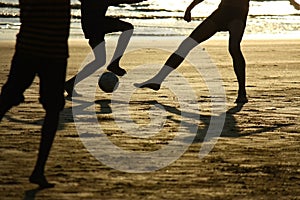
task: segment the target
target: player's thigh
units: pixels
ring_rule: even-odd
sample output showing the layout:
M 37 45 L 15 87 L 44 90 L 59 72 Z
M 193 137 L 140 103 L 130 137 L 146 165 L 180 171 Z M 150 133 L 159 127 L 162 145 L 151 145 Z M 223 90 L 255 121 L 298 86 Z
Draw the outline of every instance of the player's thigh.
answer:
M 105 33 L 109 33 L 122 31 L 131 30 L 134 28 L 132 24 L 121 20 L 117 18 L 106 18 L 105 21 L 105 25 L 104 29 Z
M 40 101 L 43 106 L 45 110 L 55 111 L 59 111 L 63 109 L 65 104 L 64 91 L 64 87 L 66 76 L 66 70 L 67 62 L 68 61 L 64 60 L 60 62 L 50 62 L 46 63 L 42 66 L 40 66 L 40 69 L 38 73 L 40 80 Z
M 12 60 L 9 75 L 7 81 L 2 88 L 1 97 L 4 101 L 13 105 L 17 105 L 23 101 L 24 101 L 24 97 L 23 94 L 26 89 L 31 85 L 35 77 L 36 72 L 35 71 L 36 63 L 34 62 L 34 58 L 22 55 L 18 54 L 20 53 L 15 53 Z
M 229 34 L 229 52 L 232 54 L 241 52 L 240 51 L 240 44 L 243 37 L 245 28 L 245 24 L 243 21 L 239 20 L 234 20 L 228 24 Z
M 228 25 L 229 35 L 230 36 L 229 41 L 233 43 L 240 43 L 243 37 L 245 29 L 245 23 L 241 20 L 235 20 L 231 21 Z
M 200 25 L 196 27 L 190 35 L 190 37 L 199 43 L 200 43 L 210 38 L 211 37 L 218 31 L 217 26 L 214 22 L 208 19 L 205 19 Z

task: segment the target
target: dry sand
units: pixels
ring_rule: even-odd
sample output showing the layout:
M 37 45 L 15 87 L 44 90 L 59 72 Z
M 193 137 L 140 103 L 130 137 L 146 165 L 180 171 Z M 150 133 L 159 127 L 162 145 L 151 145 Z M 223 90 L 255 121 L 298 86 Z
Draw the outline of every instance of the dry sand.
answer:
M 46 175 L 50 181 L 56 183 L 56 188 L 39 190 L 27 181 L 35 162 L 44 112 L 38 101 L 38 78 L 26 92 L 26 102 L 12 109 L 0 125 L 1 148 L 0 159 L 0 199 L 104 199 L 253 199 L 300 199 L 300 68 L 300 40 L 244 40 L 242 46 L 247 62 L 247 86 L 249 101 L 239 111 L 235 106 L 236 90 L 237 86 L 225 40 L 212 40 L 202 44 L 220 71 L 226 93 L 226 103 L 227 109 L 225 125 L 221 136 L 211 152 L 203 160 L 198 157 L 211 115 L 211 104 L 208 91 L 200 77 L 196 76 L 192 68 L 186 62 L 178 70 L 187 78 L 197 97 L 201 117 L 197 124 L 198 128 L 194 142 L 178 160 L 166 167 L 150 173 L 128 173 L 119 171 L 103 164 L 91 155 L 83 145 L 75 128 L 72 116 L 72 102 L 67 100 L 65 109 L 62 113 L 61 124 L 47 164 Z M 180 123 L 180 109 L 175 97 L 167 88 L 163 87 L 158 93 L 147 90 L 138 90 L 132 96 L 129 108 L 132 118 L 141 125 L 149 123 L 149 116 L 145 113 L 151 106 L 155 100 L 166 107 L 167 121 L 162 131 L 148 140 L 126 135 L 116 124 L 110 106 L 110 95 L 97 90 L 96 99 L 97 116 L 103 130 L 114 143 L 124 149 L 132 151 L 149 151 L 158 150 L 169 142 L 177 131 Z M 182 40 L 175 38 L 168 40 L 153 38 L 134 38 L 122 62 L 124 68 L 129 70 L 136 66 L 155 61 L 162 64 L 170 53 L 157 47 L 164 47 L 171 52 Z M 68 71 L 68 78 L 74 74 L 90 50 L 86 41 L 72 41 L 70 43 L 70 55 Z M 2 86 L 7 77 L 14 48 L 14 41 L 0 41 L 1 50 L 0 85 Z M 150 69 L 136 78 L 145 79 L 150 76 L 149 72 L 154 71 Z M 110 50 L 113 46 L 107 45 Z

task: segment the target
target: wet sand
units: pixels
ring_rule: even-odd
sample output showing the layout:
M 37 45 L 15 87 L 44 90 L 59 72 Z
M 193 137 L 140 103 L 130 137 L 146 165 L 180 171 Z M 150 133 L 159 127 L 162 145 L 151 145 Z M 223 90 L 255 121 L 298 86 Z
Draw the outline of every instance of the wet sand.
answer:
M 185 63 L 178 69 L 186 78 L 196 94 L 200 117 L 197 124 L 194 141 L 180 158 L 168 166 L 153 172 L 145 173 L 128 173 L 117 170 L 103 164 L 90 154 L 83 144 L 76 130 L 72 115 L 72 102 L 67 99 L 65 108 L 61 115 L 61 123 L 47 164 L 46 175 L 50 182 L 56 183 L 56 187 L 51 189 L 38 190 L 36 186 L 27 182 L 34 165 L 39 143 L 40 129 L 43 119 L 44 111 L 38 101 L 38 78 L 26 92 L 26 102 L 8 112 L 0 125 L 1 142 L 0 147 L 0 199 L 106 199 L 257 199 L 300 199 L 300 193 L 300 67 L 300 40 L 244 40 L 242 45 L 247 64 L 247 89 L 250 102 L 239 108 L 233 103 L 236 97 L 237 84 L 227 49 L 226 40 L 211 40 L 202 45 L 218 68 L 221 76 L 226 95 L 226 113 L 225 124 L 221 135 L 211 152 L 201 160 L 198 156 L 211 118 L 211 99 L 205 83 L 195 73 L 189 63 Z M 180 117 L 185 108 L 180 108 L 174 94 L 164 86 L 158 93 L 144 89 L 138 90 L 132 94 L 129 109 L 132 119 L 140 125 L 146 125 L 151 121 L 147 112 L 156 102 L 165 107 L 167 120 L 161 132 L 149 139 L 128 136 L 117 125 L 111 112 L 111 95 L 97 90 L 95 101 L 96 114 L 103 131 L 114 144 L 127 151 L 148 152 L 158 150 L 170 142 L 179 129 L 180 122 L 186 120 Z M 144 63 L 158 62 L 162 64 L 174 48 L 183 40 L 174 38 L 169 40 L 150 38 L 133 38 L 121 65 L 129 71 Z M 80 40 L 70 40 L 70 55 L 68 67 L 68 78 L 75 74 L 86 56 L 90 51 L 86 41 Z M 14 41 L 0 41 L 1 52 L 0 85 L 4 85 L 10 66 L 10 61 L 14 51 Z M 149 78 L 154 72 L 151 68 L 132 81 Z M 113 46 L 108 44 L 109 53 Z

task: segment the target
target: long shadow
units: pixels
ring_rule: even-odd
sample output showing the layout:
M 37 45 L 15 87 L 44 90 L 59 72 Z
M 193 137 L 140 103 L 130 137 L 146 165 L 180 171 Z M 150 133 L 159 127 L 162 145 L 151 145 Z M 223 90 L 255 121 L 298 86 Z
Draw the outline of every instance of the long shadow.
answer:
M 16 123 L 21 123 L 21 124 L 37 126 L 41 127 L 43 125 L 44 119 L 43 117 L 39 119 L 34 120 L 26 119 L 19 119 L 12 117 L 14 116 L 9 115 L 5 115 L 5 117 L 8 121 Z M 60 123 L 58 127 L 58 130 L 62 130 L 65 129 L 65 124 L 67 123 L 71 123 L 74 121 L 73 118 L 72 112 L 72 108 L 66 108 L 61 112 L 60 117 Z
M 112 110 L 110 106 L 111 102 L 111 100 L 109 99 L 101 99 L 103 100 L 98 100 L 94 102 L 99 105 L 100 105 L 100 111 L 98 112 L 95 113 L 97 114 L 108 114 L 112 113 Z
M 231 108 L 224 113 L 222 113 L 216 118 L 220 117 L 221 118 L 225 113 L 225 120 L 220 137 L 233 137 L 233 138 L 249 136 L 256 134 L 260 134 L 266 132 L 273 131 L 280 128 L 295 125 L 294 123 L 278 124 L 274 124 L 273 126 L 267 127 L 263 127 L 254 131 L 253 131 L 246 133 L 241 133 L 241 132 L 238 126 L 238 123 L 234 115 L 242 110 L 244 104 L 237 104 L 237 105 Z M 191 135 L 191 137 L 194 137 L 194 143 L 199 143 L 203 142 L 205 137 L 206 137 L 209 125 L 212 118 L 212 116 L 210 115 L 203 115 L 196 113 L 185 113 L 177 108 L 171 106 L 165 105 L 154 100 L 155 101 L 141 101 L 140 104 L 144 103 L 147 104 L 155 105 L 159 105 L 163 106 L 166 111 L 174 114 L 179 115 L 186 114 L 183 116 L 189 116 L 194 119 L 199 119 L 204 125 L 198 127 L 198 129 L 196 135 Z M 181 121 L 177 119 L 173 119 L 174 118 L 167 118 L 179 124 L 182 122 Z M 186 121 L 184 124 L 188 127 L 189 127 L 190 123 L 189 125 Z M 219 120 L 215 118 L 216 122 L 217 121 Z
M 90 102 L 82 100 L 77 99 L 73 99 L 73 103 L 77 103 L 78 105 L 71 107 L 65 108 L 61 113 L 60 129 L 62 129 L 66 123 L 72 123 L 74 122 L 73 115 L 73 109 L 81 110 L 82 112 L 82 114 L 90 115 L 92 113 L 88 111 L 87 112 L 83 111 L 90 106 L 94 106 L 94 104 L 98 105 L 100 108 L 98 111 L 97 109 L 95 113 L 96 115 L 101 114 L 109 114 L 113 112 L 110 105 L 112 103 L 111 99 L 105 99 L 97 100 L 94 102 Z M 114 101 L 114 103 L 120 103 L 124 104 L 127 102 L 119 101 Z
M 37 187 L 37 188 L 25 191 L 24 197 L 23 200 L 34 200 L 36 196 L 37 193 L 43 190 L 48 189 L 46 188 Z
M 41 118 L 42 119 L 33 120 L 25 119 L 27 120 L 18 119 L 13 117 L 8 114 L 3 117 L 5 118 L 11 122 L 13 122 L 25 124 L 32 125 L 41 126 L 43 123 L 43 119 Z
M 76 99 L 73 99 L 73 103 L 74 102 L 79 104 L 78 107 L 83 110 L 87 107 L 88 107 L 94 104 L 95 103 L 100 104 L 100 107 L 103 109 L 98 113 L 95 114 L 101 114 L 110 113 L 111 111 L 111 109 L 109 105 L 112 102 L 109 99 L 99 100 L 95 102 L 89 102 Z M 65 124 L 74 122 L 73 115 L 72 111 L 73 107 L 68 107 L 61 111 L 60 116 L 60 122 L 58 128 L 58 130 L 62 130 L 65 129 Z M 12 116 L 8 114 L 7 114 L 3 117 L 5 118 L 9 121 L 12 122 L 24 124 L 28 125 L 41 126 L 43 125 L 44 120 L 44 116 L 43 116 L 39 119 L 34 120 L 26 119 L 19 119 Z M 71 99 L 67 99 L 65 100 L 69 100 Z
M 272 126 L 266 127 L 262 127 L 259 129 L 245 133 L 241 133 L 237 125 L 237 121 L 234 115 L 242 110 L 244 104 L 238 104 L 231 108 L 224 113 L 222 113 L 219 117 L 225 114 L 226 115 L 223 129 L 220 137 L 235 137 L 248 136 L 262 133 L 275 130 L 280 128 L 289 126 L 294 125 L 293 123 L 279 124 L 275 124 Z M 155 106 L 159 105 L 163 107 L 167 112 L 175 114 L 179 116 L 181 115 L 188 116 L 193 119 L 200 120 L 204 126 L 199 126 L 196 135 L 190 137 L 195 137 L 193 142 L 203 142 L 207 132 L 212 116 L 210 115 L 205 115 L 197 113 L 189 113 L 182 111 L 175 107 L 163 104 L 155 100 L 151 100 L 147 101 L 137 101 L 133 103 L 143 104 L 147 104 Z M 61 130 L 65 128 L 65 124 L 74 122 L 73 116 L 72 109 L 76 108 L 83 110 L 86 108 L 95 104 L 98 104 L 100 108 L 95 114 L 109 114 L 113 112 L 110 105 L 112 103 L 110 99 L 106 99 L 98 100 L 94 102 L 88 102 L 80 100 L 73 99 L 74 102 L 79 104 L 75 107 L 65 108 L 61 113 L 60 124 L 57 130 Z M 41 126 L 43 122 L 43 119 L 33 120 L 23 120 L 14 118 L 7 114 L 6 118 L 10 121 L 14 122 L 27 124 Z M 191 125 L 187 122 L 183 122 L 177 119 L 173 119 L 172 117 L 167 118 L 178 124 L 182 123 L 188 127 Z M 114 103 L 127 103 L 120 101 L 114 101 Z M 88 111 L 87 114 L 91 114 Z

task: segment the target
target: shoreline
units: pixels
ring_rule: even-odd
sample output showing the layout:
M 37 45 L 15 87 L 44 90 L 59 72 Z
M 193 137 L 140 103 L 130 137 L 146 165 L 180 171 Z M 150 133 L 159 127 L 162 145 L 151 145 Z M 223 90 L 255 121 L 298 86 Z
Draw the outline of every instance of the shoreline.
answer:
M 244 40 L 298 40 L 299 38 L 298 33 L 295 33 L 291 32 L 287 34 L 286 33 L 278 34 L 280 33 L 275 34 L 269 33 L 270 34 L 265 33 L 257 34 L 244 34 L 243 39 Z M 133 38 L 136 38 L 141 39 L 146 38 L 150 39 L 152 38 L 157 39 L 180 38 L 184 38 L 189 36 L 189 34 L 184 35 L 180 34 L 176 35 L 142 35 L 133 33 Z M 0 41 L 9 41 L 14 40 L 16 39 L 16 35 L 18 32 L 18 30 L 1 30 L 0 28 Z M 78 29 L 71 30 L 69 38 L 70 41 L 75 40 L 85 40 L 84 36 L 81 29 L 77 30 Z M 207 40 L 228 40 L 229 35 L 228 32 L 219 32 L 221 33 L 217 33 L 211 38 Z M 112 33 L 114 34 L 107 34 L 106 37 L 119 37 L 120 34 L 116 33 Z

